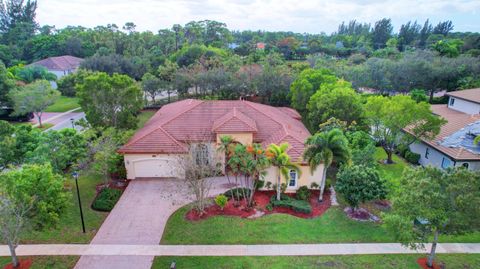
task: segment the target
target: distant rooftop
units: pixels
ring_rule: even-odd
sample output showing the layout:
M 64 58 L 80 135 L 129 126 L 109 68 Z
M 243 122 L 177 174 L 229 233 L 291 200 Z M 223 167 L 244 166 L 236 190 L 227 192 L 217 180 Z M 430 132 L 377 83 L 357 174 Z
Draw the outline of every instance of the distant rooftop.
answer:
M 466 100 L 480 104 L 480 88 L 477 88 L 473 89 L 463 90 L 451 92 L 447 92 L 446 95 Z
M 68 55 L 63 55 L 65 56 L 51 57 L 32 63 L 31 65 L 35 65 L 42 66 L 50 70 L 64 71 L 69 70 L 73 70 L 78 68 L 83 60 L 84 59 Z

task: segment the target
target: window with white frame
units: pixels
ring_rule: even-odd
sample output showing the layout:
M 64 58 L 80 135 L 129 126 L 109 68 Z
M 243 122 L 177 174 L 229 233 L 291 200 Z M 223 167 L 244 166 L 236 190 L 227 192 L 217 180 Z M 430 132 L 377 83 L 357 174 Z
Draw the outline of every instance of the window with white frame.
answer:
M 289 173 L 290 178 L 289 181 L 289 185 L 287 186 L 292 187 L 296 187 L 297 183 L 297 175 L 298 177 L 297 172 L 296 170 L 290 170 Z

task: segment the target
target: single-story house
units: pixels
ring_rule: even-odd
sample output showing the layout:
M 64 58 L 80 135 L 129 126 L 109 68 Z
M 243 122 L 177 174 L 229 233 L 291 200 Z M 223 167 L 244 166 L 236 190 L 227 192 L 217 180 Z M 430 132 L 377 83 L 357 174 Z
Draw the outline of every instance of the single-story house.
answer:
M 430 165 L 445 169 L 449 167 L 462 166 L 472 170 L 480 170 L 480 145 L 475 145 L 473 141 L 475 137 L 480 135 L 480 88 L 445 93 L 449 98 L 448 105 L 432 105 L 432 109 L 433 113 L 445 119 L 447 123 L 441 127 L 441 131 L 434 140 L 421 140 L 409 146 L 411 151 L 421 155 L 419 162 L 424 166 Z
M 64 76 L 75 72 L 79 67 L 83 60 L 84 59 L 68 55 L 63 55 L 65 56 L 51 57 L 32 63 L 31 65 L 43 66 L 50 72 L 56 75 L 58 79 Z
M 178 166 L 178 161 L 182 155 L 188 153 L 187 143 L 194 141 L 200 141 L 211 145 L 212 154 L 218 154 L 216 158 L 223 161 L 223 153 L 216 150 L 220 137 L 226 135 L 233 137 L 236 141 L 244 144 L 259 143 L 265 148 L 272 143 L 279 144 L 287 141 L 290 146 L 288 153 L 293 161 L 300 166 L 301 175 L 292 170 L 290 174 L 291 178 L 286 189 L 291 192 L 302 186 L 310 186 L 312 182 L 320 183 L 321 177 L 324 168 L 322 164 L 312 174 L 308 164 L 303 160 L 302 155 L 305 148 L 304 142 L 310 134 L 301 121 L 301 116 L 296 110 L 286 107 L 274 107 L 262 104 L 241 100 L 226 101 L 226 100 L 211 101 L 188 99 L 163 106 L 118 152 L 123 154 L 127 173 L 127 178 L 133 180 L 140 178 L 182 177 L 182 172 Z M 266 172 L 265 181 L 275 183 L 277 172 L 275 167 L 269 167 Z M 283 177 L 281 182 L 286 182 Z

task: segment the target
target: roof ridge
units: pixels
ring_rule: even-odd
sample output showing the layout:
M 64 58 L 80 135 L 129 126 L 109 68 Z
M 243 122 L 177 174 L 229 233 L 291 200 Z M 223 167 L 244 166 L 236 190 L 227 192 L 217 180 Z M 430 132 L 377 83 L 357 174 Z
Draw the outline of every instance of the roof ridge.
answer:
M 227 113 L 219 119 L 215 120 L 212 126 L 212 130 L 215 130 L 219 128 L 232 119 L 236 119 L 247 125 L 249 127 L 254 130 L 258 130 L 256 124 L 255 120 L 241 112 L 237 110 L 237 107 L 233 107 L 232 111 L 231 111 Z M 243 118 L 241 117 L 245 117 L 247 119 L 251 120 L 252 122 L 255 126 L 254 126 L 249 122 Z M 231 118 L 227 115 L 232 114 Z M 222 120 L 220 121 L 217 120 Z
M 148 135 L 159 129 L 162 129 L 165 133 L 165 131 L 163 128 L 164 125 L 175 119 L 199 105 L 203 103 L 203 101 L 197 100 L 200 102 L 198 103 L 192 107 L 181 112 L 181 113 L 174 115 L 175 116 L 165 122 L 161 123 L 158 127 L 154 128 L 150 131 L 135 139 L 133 139 L 123 146 L 122 148 L 125 147 L 129 146 L 134 143 L 138 141 Z M 191 101 L 197 99 L 185 99 Z M 156 112 L 157 113 L 158 113 L 162 110 L 161 109 Z M 150 120 L 146 122 L 148 123 Z M 154 118 L 156 115 L 155 113 Z
M 299 141 L 298 137 L 291 132 L 289 132 L 287 128 L 287 124 L 280 121 L 269 115 L 263 111 L 257 108 L 249 101 L 245 101 L 248 105 L 256 110 L 270 118 L 272 120 L 276 122 L 281 125 L 286 135 L 291 135 L 292 137 L 296 136 L 294 137 Z M 289 121 L 291 119 L 295 120 L 288 115 L 286 115 L 283 111 L 276 109 L 280 112 L 284 114 L 289 117 Z M 272 107 L 275 108 L 277 107 Z
M 181 143 L 181 142 L 176 139 L 171 135 L 164 129 L 161 126 L 157 129 L 159 129 L 171 139 L 179 146 L 186 150 L 188 149 Z

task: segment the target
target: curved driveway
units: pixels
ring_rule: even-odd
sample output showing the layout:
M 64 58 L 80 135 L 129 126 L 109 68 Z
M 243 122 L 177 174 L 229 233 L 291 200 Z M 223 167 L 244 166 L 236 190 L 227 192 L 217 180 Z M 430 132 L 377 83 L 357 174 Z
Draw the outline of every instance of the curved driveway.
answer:
M 110 213 L 90 244 L 113 244 L 136 245 L 158 245 L 160 241 L 167 221 L 170 215 L 174 213 L 179 208 L 189 203 L 193 200 L 184 181 L 177 179 L 139 179 L 131 181 L 121 198 Z M 155 256 L 82 256 L 75 267 L 77 269 L 93 269 L 97 268 L 110 269 L 135 268 L 137 269 L 150 268 Z M 209 195 L 216 195 L 227 190 L 229 186 L 225 178 L 220 177 L 212 179 L 212 187 Z

